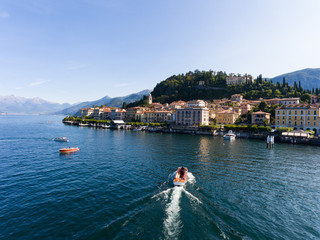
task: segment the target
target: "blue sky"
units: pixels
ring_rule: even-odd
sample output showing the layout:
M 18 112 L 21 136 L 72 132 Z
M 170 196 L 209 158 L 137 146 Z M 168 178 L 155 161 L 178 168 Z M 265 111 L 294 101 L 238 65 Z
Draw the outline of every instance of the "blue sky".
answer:
M 320 30 L 320 0 L 314 0 L 267 0 L 215 0 L 134 0 L 0 0 L 0 96 L 14 95 L 25 97 L 40 97 L 47 100 L 60 103 L 67 102 L 72 103 L 98 99 L 107 95 L 111 97 L 126 95 L 146 89 L 151 89 L 159 82 L 174 74 L 183 73 L 197 69 L 202 70 L 226 71 L 228 73 L 248 73 L 256 76 L 262 73 L 266 78 L 305 68 L 320 68 Z

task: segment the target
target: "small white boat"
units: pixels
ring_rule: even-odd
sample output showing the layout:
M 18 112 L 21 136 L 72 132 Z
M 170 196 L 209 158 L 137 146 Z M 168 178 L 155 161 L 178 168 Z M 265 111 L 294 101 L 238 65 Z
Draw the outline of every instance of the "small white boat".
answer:
M 225 140 L 235 140 L 236 136 L 236 134 L 235 134 L 230 130 L 229 129 L 228 133 L 223 136 Z
M 65 137 L 60 137 L 58 138 L 54 138 L 54 141 L 63 142 L 69 142 L 69 140 Z
M 173 185 L 176 186 L 181 186 L 185 185 L 186 180 L 188 172 L 188 169 L 184 167 L 179 167 L 177 171 L 176 170 L 173 182 Z

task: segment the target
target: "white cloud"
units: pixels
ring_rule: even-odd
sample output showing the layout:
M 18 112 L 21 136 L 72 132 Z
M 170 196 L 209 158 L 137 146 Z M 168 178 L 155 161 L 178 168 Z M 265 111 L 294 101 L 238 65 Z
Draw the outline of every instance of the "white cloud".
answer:
M 8 18 L 10 15 L 8 12 L 0 12 L 0 18 Z
M 45 80 L 41 79 L 36 81 L 35 81 L 29 84 L 28 86 L 31 87 L 38 86 L 48 82 L 48 80 Z

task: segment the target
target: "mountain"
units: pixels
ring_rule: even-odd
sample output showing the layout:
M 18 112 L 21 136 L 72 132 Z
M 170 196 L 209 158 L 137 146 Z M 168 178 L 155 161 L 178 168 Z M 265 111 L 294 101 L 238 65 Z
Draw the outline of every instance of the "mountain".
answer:
M 54 112 L 54 114 L 75 115 L 77 115 L 79 111 L 81 108 L 92 107 L 93 105 L 98 106 L 104 105 L 114 107 L 121 107 L 124 101 L 128 104 L 139 100 L 144 96 L 147 95 L 152 91 L 148 90 L 144 90 L 137 93 L 131 94 L 126 96 L 120 97 L 111 98 L 107 96 L 95 101 L 89 101 L 80 103 L 67 108 L 60 111 Z
M 4 112 L 10 114 L 46 114 L 54 111 L 58 111 L 65 108 L 69 107 L 72 105 L 65 103 L 66 104 L 61 104 L 47 101 L 40 98 L 25 98 L 12 95 L 10 96 L 0 96 L 0 112 Z
M 320 68 L 308 68 L 306 69 L 280 75 L 273 78 L 271 79 L 274 83 L 278 82 L 282 83 L 283 79 L 284 76 L 286 81 L 287 82 L 293 86 L 295 81 L 298 85 L 300 80 L 301 86 L 305 89 L 319 88 L 320 90 Z

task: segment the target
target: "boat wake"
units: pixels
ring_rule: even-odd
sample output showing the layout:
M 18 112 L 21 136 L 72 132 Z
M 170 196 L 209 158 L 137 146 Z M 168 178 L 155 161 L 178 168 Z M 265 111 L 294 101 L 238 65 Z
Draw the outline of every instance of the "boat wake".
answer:
M 177 239 L 181 231 L 183 226 L 180 217 L 180 210 L 181 212 L 180 202 L 181 194 L 183 190 L 183 188 L 179 187 L 174 187 L 172 191 L 172 195 L 171 196 L 170 201 L 166 206 L 165 213 L 166 211 L 166 218 L 164 221 L 164 233 L 166 237 L 166 239 Z
M 178 239 L 183 227 L 183 223 L 180 215 L 182 208 L 180 204 L 181 202 L 181 198 L 183 195 L 187 197 L 193 205 L 198 205 L 203 203 L 200 200 L 189 192 L 183 187 L 175 186 L 175 187 L 167 189 L 153 196 L 152 199 L 160 200 L 166 202 L 165 207 L 165 214 L 166 216 L 163 222 L 163 232 L 166 239 Z M 195 178 L 192 173 L 188 172 L 187 184 L 193 184 L 196 182 Z M 173 174 L 171 177 L 175 175 Z

